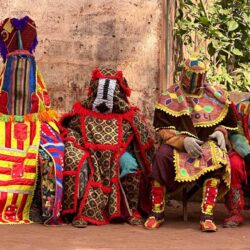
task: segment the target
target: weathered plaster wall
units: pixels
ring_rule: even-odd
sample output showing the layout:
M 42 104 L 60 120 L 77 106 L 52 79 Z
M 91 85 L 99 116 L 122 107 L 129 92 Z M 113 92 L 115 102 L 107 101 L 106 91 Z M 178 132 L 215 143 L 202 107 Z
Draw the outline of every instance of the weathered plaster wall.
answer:
M 37 63 L 41 70 L 50 93 L 53 107 L 62 113 L 71 109 L 73 103 L 77 100 L 82 99 L 85 95 L 86 84 L 89 82 L 91 70 L 99 65 L 115 66 L 119 69 L 123 70 L 132 90 L 131 102 L 139 106 L 147 119 L 152 123 L 153 107 L 158 90 L 159 72 L 159 55 L 161 15 L 161 0 L 59 0 L 0 0 L 1 9 L 0 14 L 1 19 L 8 17 L 22 17 L 28 14 L 34 19 L 38 27 L 38 36 L 39 42 L 36 52 Z

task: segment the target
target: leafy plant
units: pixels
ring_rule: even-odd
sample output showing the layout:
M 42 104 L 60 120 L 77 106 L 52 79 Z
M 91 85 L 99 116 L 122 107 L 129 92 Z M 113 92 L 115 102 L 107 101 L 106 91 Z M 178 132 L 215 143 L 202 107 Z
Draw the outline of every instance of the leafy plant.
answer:
M 224 85 L 229 90 L 233 90 L 250 91 L 250 33 L 250 0 L 219 0 L 209 1 L 211 4 L 204 5 L 203 0 L 180 0 L 176 16 L 175 33 L 178 40 L 180 40 L 187 50 L 189 50 L 195 45 L 194 33 L 201 39 L 207 42 L 207 56 L 210 61 L 210 72 L 208 72 L 209 81 L 216 81 Z

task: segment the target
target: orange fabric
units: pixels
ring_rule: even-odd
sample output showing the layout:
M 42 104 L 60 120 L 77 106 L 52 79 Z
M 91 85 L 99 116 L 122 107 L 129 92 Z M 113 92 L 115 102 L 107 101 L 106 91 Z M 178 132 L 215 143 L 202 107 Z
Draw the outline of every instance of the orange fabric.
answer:
M 186 136 L 187 135 L 175 134 L 177 133 L 173 130 L 167 129 L 162 129 L 158 131 L 159 136 L 160 136 L 164 143 L 169 145 L 173 147 L 178 150 L 183 151 L 185 151 L 184 146 L 184 139 Z

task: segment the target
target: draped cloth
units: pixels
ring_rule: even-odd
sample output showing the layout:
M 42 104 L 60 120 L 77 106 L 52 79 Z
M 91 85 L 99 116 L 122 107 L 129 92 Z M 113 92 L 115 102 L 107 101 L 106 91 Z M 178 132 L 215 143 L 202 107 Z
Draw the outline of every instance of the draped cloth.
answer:
M 9 224 L 31 223 L 30 214 L 32 209 L 38 201 L 44 205 L 40 207 L 44 224 L 56 224 L 60 223 L 59 214 L 60 216 L 62 193 L 62 174 L 64 147 L 61 140 L 56 122 L 57 116 L 56 112 L 51 109 L 48 92 L 42 76 L 37 66 L 33 52 L 37 44 L 36 24 L 33 20 L 27 16 L 21 19 L 9 18 L 5 19 L 0 27 L 0 50 L 4 63 L 2 72 L 0 76 L 0 170 L 0 223 Z M 47 157 L 49 164 L 45 165 L 45 161 L 42 161 Z
M 209 139 L 209 135 L 218 130 L 224 131 L 237 129 L 237 122 L 227 94 L 219 85 L 211 85 L 208 83 L 204 83 L 203 87 L 197 95 L 189 94 L 184 91 L 181 85 L 173 85 L 165 92 L 161 96 L 155 107 L 155 112 L 154 125 L 157 130 L 165 129 L 173 131 L 176 136 L 190 136 L 205 141 L 201 146 L 203 153 L 200 158 L 195 159 L 190 156 L 184 151 L 173 149 L 173 162 L 167 167 L 172 168 L 175 174 L 174 181 L 181 184 L 190 183 L 197 180 L 204 175 L 210 175 L 218 170 L 223 181 L 219 190 L 219 197 L 221 197 L 226 193 L 230 186 L 230 166 L 227 154 L 218 147 L 215 142 Z M 162 170 L 158 166 L 153 169 L 152 178 L 159 176 L 158 172 Z
M 141 211 L 149 211 L 150 208 L 149 199 L 146 194 L 148 185 L 146 177 L 150 171 L 153 151 L 153 142 L 137 108 L 131 107 L 127 112 L 121 113 L 104 114 L 98 113 L 86 108 L 80 103 L 76 103 L 73 108 L 72 112 L 65 115 L 61 120 L 61 124 L 64 129 L 64 140 L 66 148 L 65 155 L 64 185 L 63 214 L 76 213 L 78 218 L 80 217 L 89 222 L 95 224 L 105 224 L 113 219 L 121 217 L 123 210 L 127 203 L 131 204 L 139 202 L 138 206 Z M 135 156 L 140 166 L 137 174 L 127 175 L 126 184 L 132 189 L 139 185 L 140 191 L 139 201 L 133 196 L 133 192 L 130 192 L 130 196 L 125 196 L 119 177 L 119 160 L 121 156 L 130 146 L 131 151 L 135 152 Z M 88 181 L 82 198 L 78 199 L 79 191 L 79 173 L 85 160 L 87 160 L 90 170 Z M 138 184 L 138 176 L 142 176 L 139 180 Z

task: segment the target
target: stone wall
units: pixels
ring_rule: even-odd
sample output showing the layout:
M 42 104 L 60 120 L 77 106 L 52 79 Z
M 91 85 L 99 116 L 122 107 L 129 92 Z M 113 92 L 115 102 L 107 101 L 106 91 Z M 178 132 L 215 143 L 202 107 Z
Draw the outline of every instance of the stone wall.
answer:
M 35 21 L 38 27 L 38 35 L 39 43 L 35 53 L 37 62 L 42 72 L 51 96 L 53 107 L 61 113 L 70 110 L 75 101 L 84 98 L 86 91 L 86 85 L 89 81 L 91 69 L 100 65 L 112 66 L 124 71 L 127 80 L 132 90 L 131 102 L 140 107 L 146 119 L 152 123 L 153 105 L 158 94 L 159 72 L 159 55 L 161 23 L 161 0 L 72 0 L 68 1 L 58 0 L 13 0 L 9 1 L 0 0 L 1 11 L 0 18 L 31 16 Z

